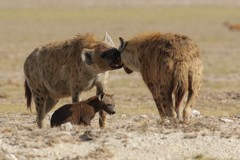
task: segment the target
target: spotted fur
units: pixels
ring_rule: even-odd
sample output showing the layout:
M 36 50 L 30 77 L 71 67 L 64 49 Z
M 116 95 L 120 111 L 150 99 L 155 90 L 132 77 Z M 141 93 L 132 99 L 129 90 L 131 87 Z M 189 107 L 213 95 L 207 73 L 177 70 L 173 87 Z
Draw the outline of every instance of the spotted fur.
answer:
M 50 43 L 36 48 L 26 59 L 24 65 L 24 72 L 26 81 L 25 84 L 25 92 L 28 109 L 31 105 L 31 96 L 35 103 L 37 114 L 37 118 L 36 120 L 39 128 L 42 128 L 44 124 L 43 121 L 46 114 L 56 105 L 60 98 L 72 96 L 72 102 L 75 103 L 82 99 L 79 97 L 82 92 L 90 89 L 96 85 L 97 91 L 97 95 L 101 93 L 105 92 L 108 75 L 108 70 L 122 68 L 119 59 L 119 53 L 117 49 L 113 47 L 113 44 L 108 35 L 106 35 L 104 41 L 99 41 L 91 34 L 85 34 L 83 35 L 78 35 L 73 38 L 63 41 Z M 100 126 L 103 127 L 105 126 L 104 112 L 100 110 Z
M 189 121 L 191 110 L 202 83 L 202 75 L 203 67 L 198 46 L 188 37 L 184 35 L 168 33 L 164 34 L 158 33 L 151 33 L 147 34 L 139 35 L 125 42 L 121 38 L 122 44 L 119 50 L 121 53 L 121 59 L 123 63 L 125 71 L 128 73 L 135 71 L 140 72 L 145 83 L 152 94 L 160 115 L 163 119 L 167 116 L 182 119 L 182 118 L 187 122 Z M 184 104 L 184 99 L 186 96 L 186 104 Z

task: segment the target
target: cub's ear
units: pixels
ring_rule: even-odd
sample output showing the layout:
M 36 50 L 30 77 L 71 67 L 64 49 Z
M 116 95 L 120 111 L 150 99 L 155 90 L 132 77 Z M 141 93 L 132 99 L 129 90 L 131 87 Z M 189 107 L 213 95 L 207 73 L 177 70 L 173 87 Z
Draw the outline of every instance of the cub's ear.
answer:
M 99 101 L 102 101 L 105 93 L 100 93 L 98 97 Z
M 93 61 L 94 49 L 90 49 L 84 48 L 83 47 L 81 55 L 82 61 L 86 63 L 88 65 L 94 64 L 93 63 Z

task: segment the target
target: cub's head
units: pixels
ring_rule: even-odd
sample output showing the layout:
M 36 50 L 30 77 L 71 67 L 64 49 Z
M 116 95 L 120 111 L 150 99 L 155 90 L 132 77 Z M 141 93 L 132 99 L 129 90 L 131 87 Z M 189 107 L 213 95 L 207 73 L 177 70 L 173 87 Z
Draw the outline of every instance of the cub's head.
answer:
M 122 63 L 120 59 L 120 52 L 114 46 L 114 44 L 110 36 L 106 33 L 106 34 L 103 41 L 95 44 L 90 48 L 92 49 L 86 48 L 85 47 L 82 51 L 81 55 L 82 61 L 86 64 L 87 68 L 93 71 L 100 73 L 110 70 L 118 69 L 122 67 Z
M 109 114 L 115 114 L 115 104 L 113 98 L 113 96 L 111 95 L 102 93 L 102 95 L 101 93 L 98 97 L 99 102 L 100 100 L 101 105 L 101 109 L 108 113 Z

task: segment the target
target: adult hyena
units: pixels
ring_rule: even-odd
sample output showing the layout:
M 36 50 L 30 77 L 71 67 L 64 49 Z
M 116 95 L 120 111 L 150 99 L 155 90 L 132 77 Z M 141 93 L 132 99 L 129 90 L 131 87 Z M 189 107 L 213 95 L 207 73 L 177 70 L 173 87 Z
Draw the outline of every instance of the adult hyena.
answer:
M 140 72 L 144 81 L 152 94 L 160 115 L 163 119 L 167 116 L 181 119 L 184 118 L 185 122 L 188 122 L 191 114 L 191 109 L 194 104 L 194 101 L 198 93 L 201 86 L 203 66 L 200 57 L 199 49 L 195 43 L 188 37 L 184 35 L 174 34 L 168 33 L 164 34 L 158 33 L 149 33 L 151 34 L 140 35 L 126 42 L 120 37 L 121 45 L 119 49 L 121 53 L 121 59 L 125 70 L 128 74 L 134 71 Z M 184 97 L 186 97 L 186 103 L 184 103 Z
M 105 91 L 106 89 L 106 84 L 108 76 L 108 70 L 111 70 L 121 68 L 119 51 L 113 47 L 114 45 L 109 35 L 105 35 L 104 41 L 99 41 L 91 34 L 86 34 L 84 35 L 78 35 L 71 39 L 64 41 L 51 43 L 37 48 L 28 56 L 24 64 L 25 84 L 25 95 L 27 99 L 27 107 L 30 108 L 32 95 L 35 103 L 37 114 L 36 120 L 39 128 L 42 128 L 44 124 L 43 121 L 45 116 L 56 104 L 60 98 L 72 96 L 72 102 L 75 103 L 79 101 L 79 96 L 82 92 L 90 89 L 95 85 L 97 90 L 97 95 Z M 100 127 L 105 127 L 105 119 L 106 113 L 102 111 L 99 111 L 100 117 L 99 121 Z

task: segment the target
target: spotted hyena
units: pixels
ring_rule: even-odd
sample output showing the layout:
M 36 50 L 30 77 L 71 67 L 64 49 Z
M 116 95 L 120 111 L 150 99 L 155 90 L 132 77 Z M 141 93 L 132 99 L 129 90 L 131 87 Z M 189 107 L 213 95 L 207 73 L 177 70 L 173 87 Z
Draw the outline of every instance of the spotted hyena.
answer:
M 27 57 L 24 64 L 25 84 L 25 94 L 27 101 L 27 107 L 30 108 L 32 96 L 35 103 L 37 114 L 36 120 L 39 128 L 42 128 L 44 124 L 43 121 L 46 114 L 56 105 L 60 98 L 72 96 L 72 102 L 75 103 L 82 99 L 78 98 L 82 92 L 90 89 L 94 86 L 96 86 L 97 94 L 98 95 L 106 90 L 106 86 L 108 75 L 108 70 L 111 70 L 121 68 L 119 51 L 113 47 L 114 45 L 109 35 L 107 33 L 103 41 L 98 40 L 91 34 L 85 34 L 83 35 L 78 35 L 71 39 L 64 41 L 51 43 L 37 48 Z M 100 117 L 99 121 L 100 127 L 105 127 L 105 117 L 106 113 L 103 111 L 99 111 Z
M 203 66 L 201 60 L 198 46 L 188 37 L 184 35 L 168 33 L 164 34 L 158 33 L 150 33 L 137 36 L 125 42 L 120 37 L 121 45 L 118 50 L 121 52 L 121 59 L 123 63 L 123 67 L 128 74 L 134 71 L 140 72 L 145 83 L 151 92 L 160 115 L 164 120 L 165 116 L 183 119 L 188 123 L 190 116 L 192 107 L 201 86 Z M 186 96 L 186 103 L 183 102 Z
M 114 111 L 115 105 L 112 95 L 106 94 L 103 93 L 98 96 L 95 96 L 88 99 L 87 100 L 72 104 L 67 104 L 61 107 L 54 112 L 51 118 L 51 127 L 58 126 L 59 126 L 64 123 L 69 122 L 73 124 L 79 125 L 83 124 L 84 125 L 90 125 L 91 120 L 94 118 L 95 114 L 101 110 L 103 110 L 110 115 L 115 114 L 115 109 Z

